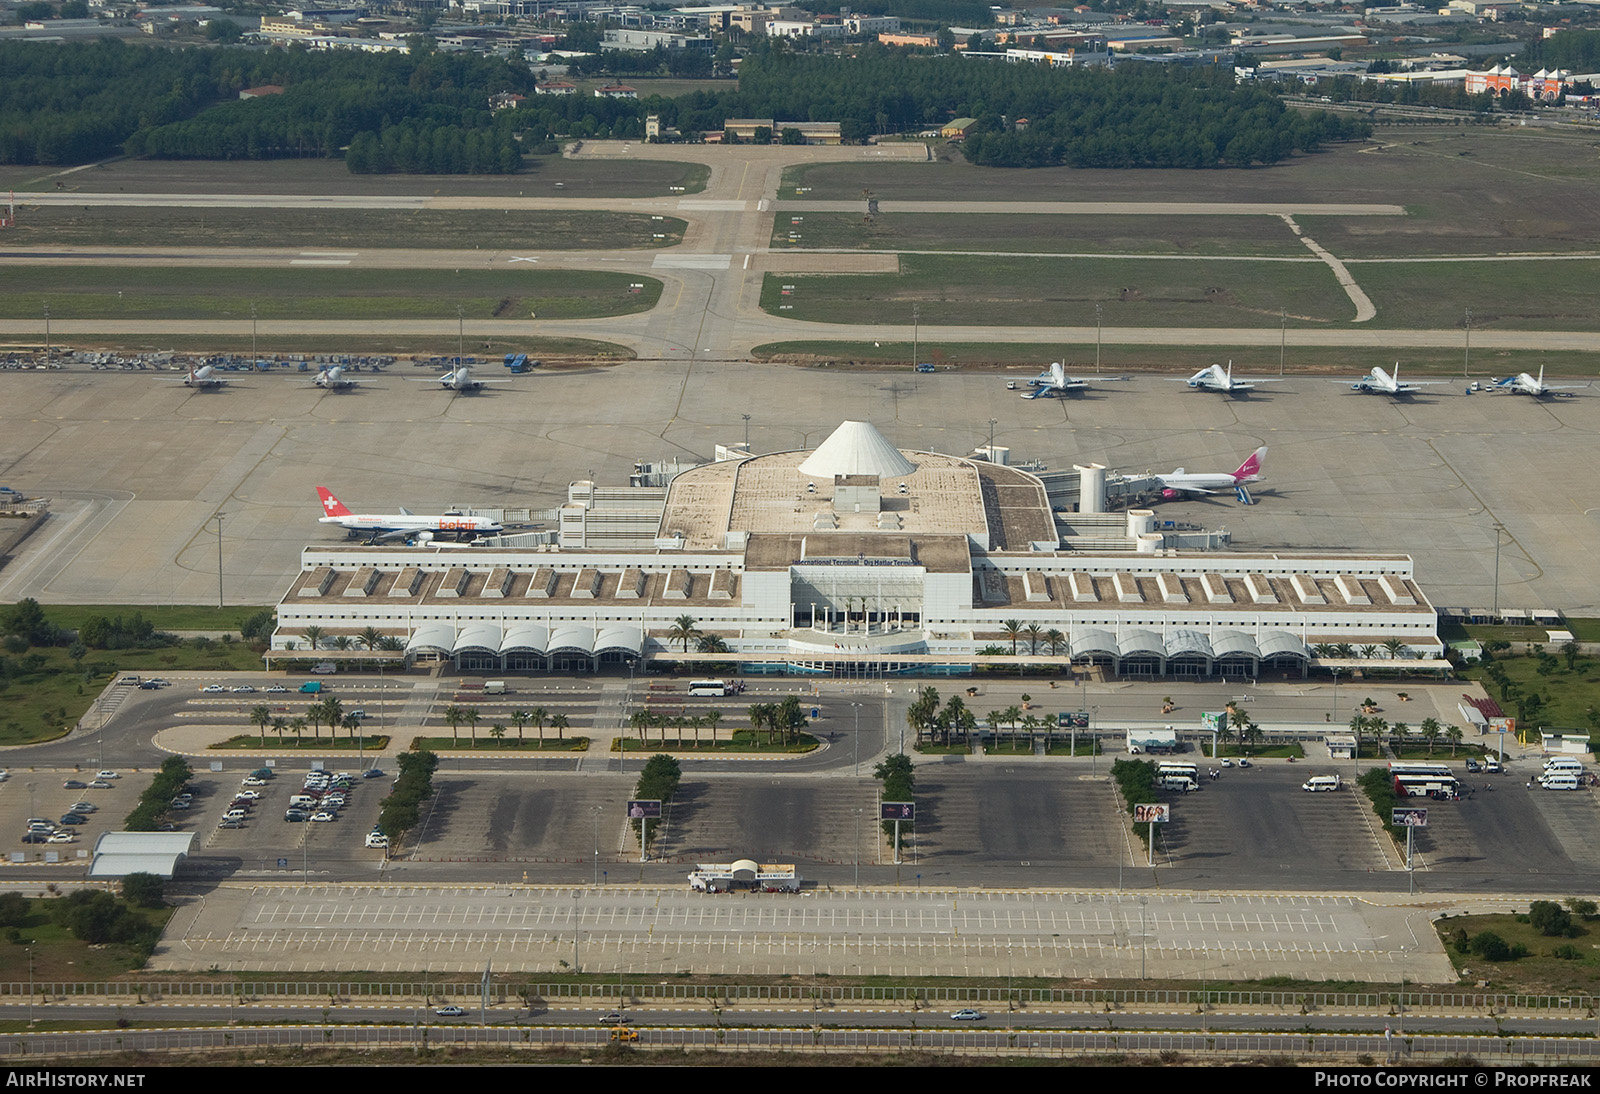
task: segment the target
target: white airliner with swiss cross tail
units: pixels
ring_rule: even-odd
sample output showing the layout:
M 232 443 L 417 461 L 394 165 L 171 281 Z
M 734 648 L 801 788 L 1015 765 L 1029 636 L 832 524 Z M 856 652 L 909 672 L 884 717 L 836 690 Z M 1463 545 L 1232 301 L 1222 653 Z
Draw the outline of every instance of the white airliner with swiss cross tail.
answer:
M 415 537 L 426 540 L 441 532 L 454 533 L 458 539 L 470 539 L 476 536 L 497 534 L 503 530 L 502 525 L 486 518 L 454 513 L 438 515 L 417 515 L 402 507 L 398 514 L 357 514 L 352 512 L 323 486 L 317 489 L 325 514 L 318 522 L 339 525 L 349 530 L 352 535 L 370 534 L 373 543 L 388 539 Z

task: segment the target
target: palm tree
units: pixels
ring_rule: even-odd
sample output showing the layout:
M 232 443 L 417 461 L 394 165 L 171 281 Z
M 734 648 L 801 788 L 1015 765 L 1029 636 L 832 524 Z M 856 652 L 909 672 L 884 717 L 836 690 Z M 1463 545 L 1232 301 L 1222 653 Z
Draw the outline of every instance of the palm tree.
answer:
M 647 745 L 646 731 L 650 722 L 651 716 L 649 711 L 641 708 L 634 711 L 630 716 L 629 723 L 632 729 L 639 734 L 641 745 Z
M 1012 727 L 1012 750 L 1016 750 L 1016 732 L 1023 713 L 1020 706 L 1012 705 L 1003 712 L 1003 719 Z
M 330 736 L 334 735 L 336 728 L 342 724 L 344 713 L 342 702 L 337 697 L 329 695 L 325 697 L 321 705 L 322 718 L 330 727 Z
M 1252 748 L 1258 748 L 1265 735 L 1263 731 L 1255 722 L 1248 722 L 1241 733 L 1241 743 L 1246 744 Z
M 344 715 L 341 723 L 350 735 L 351 742 L 354 743 L 357 734 L 360 730 L 362 720 L 360 716 L 353 713 Z
M 1016 656 L 1018 652 L 1017 644 L 1024 627 L 1016 620 L 1004 620 L 1001 625 L 1002 632 L 1011 641 L 1011 655 Z
M 443 712 L 443 717 L 450 724 L 452 731 L 452 744 L 457 743 L 457 727 L 464 717 L 464 710 L 458 705 L 449 705 Z
M 1375 644 L 1363 644 L 1358 649 L 1359 656 L 1364 659 L 1374 659 L 1379 647 Z
M 492 737 L 501 743 L 503 748 L 503 740 L 506 733 L 505 725 L 498 723 L 492 725 L 490 732 Z
M 1382 645 L 1391 660 L 1396 660 L 1400 659 L 1402 651 L 1406 650 L 1407 644 L 1402 640 L 1395 637 L 1385 641 Z
M 1421 722 L 1420 730 L 1422 737 L 1428 742 L 1430 759 L 1435 744 L 1443 734 L 1442 725 L 1434 718 L 1430 717 Z
M 1039 640 L 1042 633 L 1042 626 L 1036 622 L 1028 624 L 1025 629 L 1030 643 L 1030 655 L 1036 654 Z
M 251 709 L 249 715 L 250 721 L 260 729 L 262 741 L 262 747 L 266 748 L 266 728 L 272 720 L 272 713 L 269 707 L 265 705 L 257 705 Z
M 1046 630 L 1044 637 L 1051 656 L 1059 656 L 1066 647 L 1066 640 L 1063 632 L 1057 629 Z
M 532 720 L 531 712 L 524 709 L 519 708 L 510 712 L 510 718 L 517 726 L 519 737 L 519 749 L 523 741 L 523 734 L 524 728 L 528 721 Z
M 1463 732 L 1459 726 L 1453 724 L 1444 729 L 1444 736 L 1450 741 L 1452 752 L 1452 758 L 1454 758 L 1456 747 L 1462 742 L 1463 736 Z
M 346 651 L 351 649 L 354 643 L 351 637 L 347 635 L 341 634 L 333 638 L 331 644 L 334 649 Z
M 360 641 L 368 651 L 376 650 L 383 637 L 382 633 L 375 627 L 370 625 L 362 629 L 358 637 Z
M 705 714 L 705 720 L 711 734 L 711 745 L 714 750 L 716 741 L 716 730 L 722 716 L 720 711 L 714 709 Z
M 312 651 L 318 649 L 321 640 L 325 633 L 322 627 L 315 625 L 308 625 L 305 629 L 302 636 Z
M 1369 718 L 1364 715 L 1358 714 L 1353 716 L 1349 724 L 1349 728 L 1355 740 L 1355 756 L 1358 763 L 1361 747 L 1362 738 L 1369 728 Z
M 677 617 L 668 632 L 668 642 L 679 642 L 684 653 L 687 653 L 689 643 L 699 637 L 700 633 L 696 627 L 696 620 L 691 616 L 686 614 Z
M 280 716 L 272 718 L 272 728 L 276 732 L 280 746 L 283 744 L 283 733 L 288 724 L 284 718 Z
M 558 713 L 551 716 L 550 725 L 558 731 L 558 742 L 564 742 L 564 732 L 570 725 L 568 717 L 562 713 Z
M 303 731 L 306 725 L 306 718 L 297 716 L 290 720 L 289 727 L 297 734 L 297 748 L 303 741 Z
M 308 705 L 306 717 L 313 729 L 314 739 L 320 738 L 320 726 L 323 715 L 324 705 L 318 700 Z
M 550 716 L 548 711 L 541 706 L 537 706 L 529 712 L 531 720 L 535 723 L 538 734 L 539 746 L 541 751 L 543 740 L 542 735 L 543 729 Z
M 475 707 L 468 707 L 463 713 L 463 719 L 468 723 L 471 734 L 471 747 L 475 749 L 476 745 L 475 729 L 480 717 L 480 711 Z

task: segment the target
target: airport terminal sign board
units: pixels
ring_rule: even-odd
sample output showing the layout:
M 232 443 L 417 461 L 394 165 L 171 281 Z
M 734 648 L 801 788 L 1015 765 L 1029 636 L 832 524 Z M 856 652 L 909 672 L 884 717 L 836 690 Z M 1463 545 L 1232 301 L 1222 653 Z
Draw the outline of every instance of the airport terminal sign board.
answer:
M 1391 824 L 1397 827 L 1428 827 L 1428 810 L 1424 808 L 1393 808 Z
M 630 800 L 627 804 L 628 815 L 629 819 L 659 819 L 662 815 L 662 802 L 658 800 Z
M 914 820 L 915 802 L 889 802 L 881 802 L 881 819 L 888 821 L 907 821 Z
M 1134 823 L 1157 823 L 1162 824 L 1170 822 L 1170 805 L 1165 803 L 1156 804 L 1136 804 L 1134 810 Z

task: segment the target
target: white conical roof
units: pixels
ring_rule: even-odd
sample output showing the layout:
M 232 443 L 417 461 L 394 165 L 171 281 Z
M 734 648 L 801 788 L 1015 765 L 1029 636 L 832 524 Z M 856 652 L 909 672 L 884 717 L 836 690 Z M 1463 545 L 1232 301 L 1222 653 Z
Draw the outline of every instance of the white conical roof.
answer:
M 914 472 L 916 467 L 870 423 L 861 421 L 844 421 L 799 467 L 799 471 L 807 476 L 830 480 L 839 475 L 872 475 L 881 478 L 903 477 Z

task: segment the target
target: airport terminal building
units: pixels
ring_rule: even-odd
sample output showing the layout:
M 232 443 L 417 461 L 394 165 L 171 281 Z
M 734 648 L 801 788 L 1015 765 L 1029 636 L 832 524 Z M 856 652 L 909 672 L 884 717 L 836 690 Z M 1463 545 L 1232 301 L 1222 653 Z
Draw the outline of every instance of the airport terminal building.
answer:
M 606 491 L 578 483 L 569 506 L 575 531 L 558 543 L 397 546 L 357 544 L 305 548 L 300 571 L 279 604 L 274 650 L 308 649 L 307 628 L 319 628 L 324 642 L 373 630 L 400 640 L 414 660 L 446 659 L 468 673 L 591 672 L 697 647 L 690 629 L 733 671 L 839 675 L 966 674 L 986 656 L 1021 654 L 1100 665 L 1110 676 L 1194 678 L 1304 672 L 1319 642 L 1377 646 L 1396 639 L 1416 658 L 1442 657 L 1436 614 L 1414 580 L 1412 560 L 1405 555 L 1327 555 L 1192 549 L 1143 510 L 1102 514 L 1094 497 L 1095 468 L 1083 468 L 1084 512 L 1066 514 L 1054 507 L 1039 475 L 997 462 L 895 448 L 868 422 L 845 422 L 816 450 L 738 456 L 684 471 L 664 486 Z

